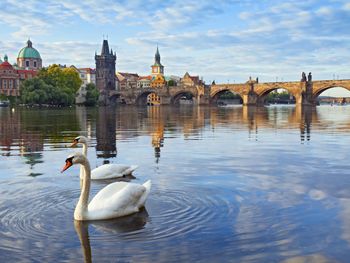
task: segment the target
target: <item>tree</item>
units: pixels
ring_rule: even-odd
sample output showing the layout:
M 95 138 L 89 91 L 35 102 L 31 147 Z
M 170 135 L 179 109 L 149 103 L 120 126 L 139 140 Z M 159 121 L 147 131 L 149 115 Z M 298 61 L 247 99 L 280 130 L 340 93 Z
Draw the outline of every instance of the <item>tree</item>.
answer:
M 86 85 L 86 99 L 85 106 L 95 106 L 97 103 L 99 95 L 99 93 L 96 87 L 93 83 L 90 83 Z
M 32 79 L 26 80 L 22 83 L 21 88 L 21 99 L 22 103 L 29 104 L 36 104 L 43 105 L 41 104 L 57 105 L 68 106 L 74 104 L 76 91 L 78 90 L 82 82 L 77 71 L 72 68 L 66 68 L 62 69 L 57 65 L 52 65 L 47 68 L 41 69 L 37 77 Z
M 170 86 L 175 86 L 176 84 L 174 80 L 172 79 L 170 79 L 167 84 L 170 88 Z
M 285 90 L 280 91 L 276 90 L 274 90 L 267 95 L 265 101 L 271 103 L 275 103 L 279 101 L 285 102 L 288 101 L 292 101 L 291 98 L 291 96 L 289 92 Z

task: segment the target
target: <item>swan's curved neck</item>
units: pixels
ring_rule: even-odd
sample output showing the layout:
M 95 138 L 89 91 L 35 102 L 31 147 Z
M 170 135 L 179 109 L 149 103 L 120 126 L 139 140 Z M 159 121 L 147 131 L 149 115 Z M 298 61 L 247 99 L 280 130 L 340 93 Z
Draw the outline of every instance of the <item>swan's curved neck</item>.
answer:
M 87 156 L 87 143 L 85 143 L 81 144 L 83 145 L 83 153 L 86 158 Z
M 90 187 L 91 173 L 90 165 L 86 160 L 85 162 L 81 164 L 81 168 L 83 168 L 84 173 L 83 171 L 82 185 L 80 197 L 75 209 L 74 215 L 74 219 L 79 220 L 83 220 L 85 215 L 87 214 L 88 209 L 88 203 Z
M 83 148 L 83 150 L 82 151 L 85 157 L 87 157 L 87 144 L 85 141 L 83 144 L 82 142 Z M 82 165 L 80 168 L 80 179 L 82 180 L 84 176 L 84 169 Z

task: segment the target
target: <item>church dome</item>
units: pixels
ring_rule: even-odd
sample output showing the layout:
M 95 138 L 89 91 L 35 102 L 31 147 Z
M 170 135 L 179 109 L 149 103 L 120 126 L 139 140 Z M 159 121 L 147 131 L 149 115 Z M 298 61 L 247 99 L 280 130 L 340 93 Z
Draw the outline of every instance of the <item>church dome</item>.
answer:
M 27 46 L 23 48 L 19 51 L 18 58 L 30 58 L 41 59 L 40 53 L 34 48 L 32 47 L 32 43 L 29 39 L 27 42 Z

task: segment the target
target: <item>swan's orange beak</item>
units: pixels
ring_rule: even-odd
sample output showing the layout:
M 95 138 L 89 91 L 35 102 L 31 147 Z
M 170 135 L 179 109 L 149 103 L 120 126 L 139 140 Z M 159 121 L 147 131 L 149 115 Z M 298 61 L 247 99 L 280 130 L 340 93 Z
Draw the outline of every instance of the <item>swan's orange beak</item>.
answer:
M 74 164 L 68 159 L 67 161 L 66 159 L 66 163 L 64 167 L 62 168 L 61 173 L 62 173 Z
M 74 147 L 78 144 L 78 140 L 76 139 L 74 139 L 71 145 L 70 146 L 70 147 Z

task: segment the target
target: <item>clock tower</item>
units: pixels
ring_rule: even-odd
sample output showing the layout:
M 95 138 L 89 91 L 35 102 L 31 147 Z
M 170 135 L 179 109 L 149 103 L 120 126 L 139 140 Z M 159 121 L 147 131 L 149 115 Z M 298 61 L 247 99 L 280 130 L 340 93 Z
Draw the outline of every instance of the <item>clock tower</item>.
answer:
M 157 48 L 155 56 L 155 61 L 153 65 L 151 66 L 152 70 L 151 75 L 153 76 L 162 75 L 163 77 L 164 73 L 164 66 L 161 64 L 160 59 L 161 59 L 160 56 L 158 46 L 157 47 Z

